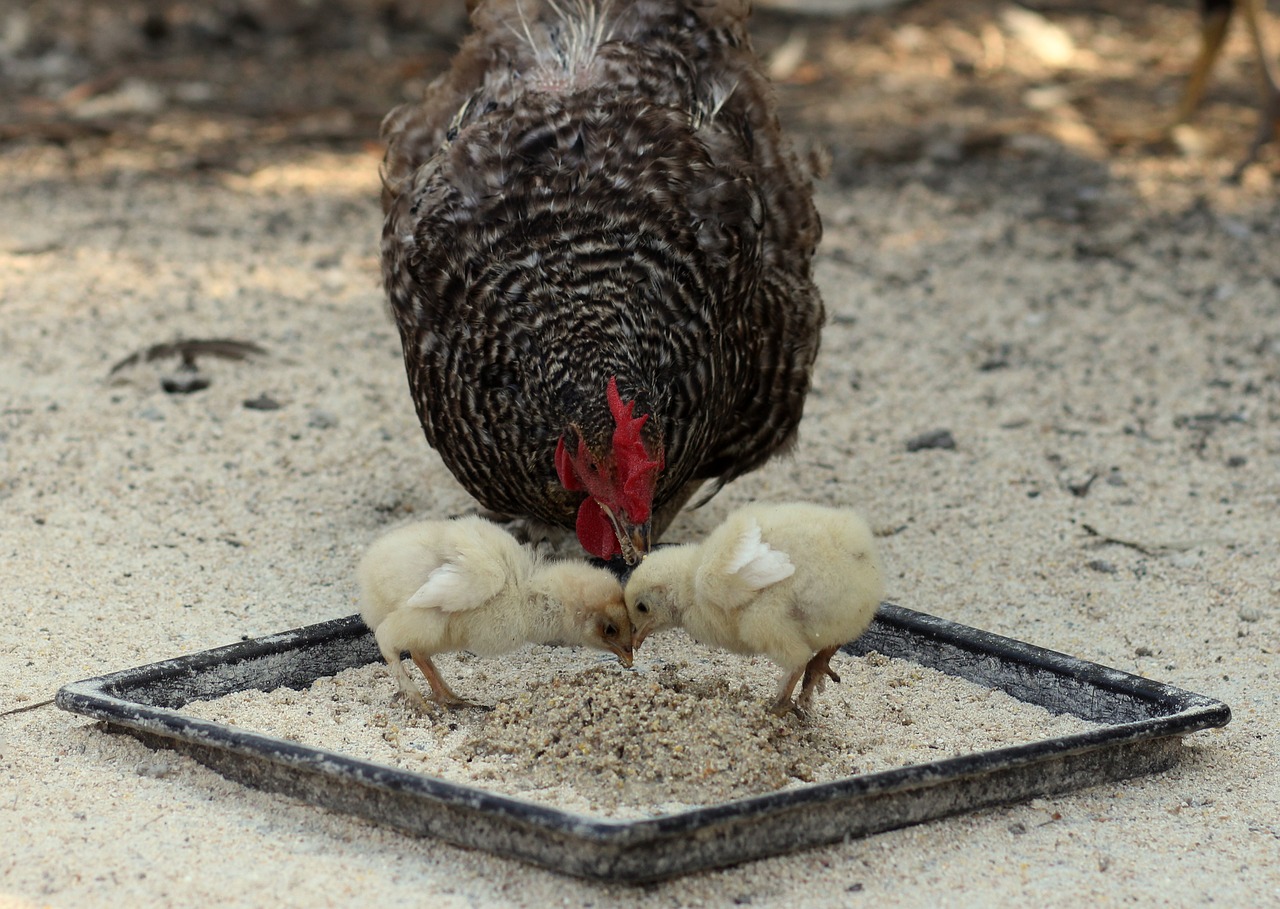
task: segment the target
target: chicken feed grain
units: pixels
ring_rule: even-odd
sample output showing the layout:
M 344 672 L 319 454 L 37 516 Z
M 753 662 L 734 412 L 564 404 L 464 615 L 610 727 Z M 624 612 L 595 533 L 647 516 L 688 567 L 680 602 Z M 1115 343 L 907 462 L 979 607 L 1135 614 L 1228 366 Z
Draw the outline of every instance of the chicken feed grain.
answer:
M 767 708 L 776 686 L 776 668 L 763 658 L 746 658 L 697 646 L 681 631 L 650 637 L 631 671 L 588 650 L 532 646 L 500 660 L 482 660 L 466 654 L 440 656 L 439 662 L 460 695 L 493 704 L 493 709 L 419 712 L 400 699 L 386 666 L 376 663 L 319 679 L 308 690 L 247 691 L 188 705 L 183 712 L 358 758 L 583 814 L 622 819 L 653 816 L 786 789 L 1075 733 L 1097 727 L 1073 716 L 1058 716 L 992 689 L 875 652 L 857 658 L 840 652 L 831 662 L 842 682 L 827 682 L 805 716 L 772 717 Z

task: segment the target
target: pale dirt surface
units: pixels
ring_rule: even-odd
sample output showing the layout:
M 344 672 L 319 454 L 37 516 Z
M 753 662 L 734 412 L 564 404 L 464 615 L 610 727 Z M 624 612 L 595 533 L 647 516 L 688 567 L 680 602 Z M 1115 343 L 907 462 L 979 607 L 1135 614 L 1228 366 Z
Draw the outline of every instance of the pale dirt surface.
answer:
M 636 889 L 585 883 L 250 791 L 191 762 L 42 704 L 65 682 L 355 612 L 352 567 L 365 544 L 392 525 L 470 507 L 416 427 L 379 286 L 376 123 L 384 111 L 447 60 L 453 17 L 361 3 L 10 3 L 0 5 L 0 567 L 7 618 L 0 633 L 0 714 L 0 741 L 0 907 L 97 906 L 564 905 L 694 906 L 1266 905 L 1280 901 L 1280 720 L 1276 719 L 1280 651 L 1280 155 L 1273 149 L 1234 186 L 1223 182 L 1253 132 L 1254 72 L 1239 29 L 1182 151 L 1146 140 L 1175 101 L 1196 41 L 1190 2 L 1130 4 L 1122 15 L 1064 0 L 1034 5 L 1063 32 L 1035 31 L 997 2 L 930 2 L 838 21 L 760 17 L 759 46 L 775 51 L 785 116 L 802 139 L 829 146 L 833 170 L 818 199 L 828 229 L 816 268 L 831 314 L 799 449 L 676 523 L 671 539 L 693 539 L 748 499 L 828 501 L 860 507 L 880 530 L 894 601 L 1221 698 L 1234 708 L 1230 727 L 1190 737 L 1185 759 L 1172 772 Z M 233 337 L 262 344 L 268 355 L 240 362 L 201 359 L 207 390 L 170 396 L 159 387 L 175 360 L 108 371 L 135 350 L 184 337 Z M 910 438 L 948 428 L 956 448 L 907 451 Z

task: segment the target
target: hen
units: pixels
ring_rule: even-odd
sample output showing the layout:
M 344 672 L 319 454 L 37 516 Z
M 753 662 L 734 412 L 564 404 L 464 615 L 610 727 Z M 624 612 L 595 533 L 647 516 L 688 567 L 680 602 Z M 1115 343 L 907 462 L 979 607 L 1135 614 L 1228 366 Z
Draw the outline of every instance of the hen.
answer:
M 632 659 L 631 629 L 617 578 L 606 569 L 570 561 L 546 562 L 503 529 L 474 515 L 458 519 L 422 522 L 393 530 L 372 543 L 357 569 L 361 593 L 361 612 L 403 694 L 418 708 L 427 705 L 402 664 L 401 655 L 406 650 L 432 687 L 432 700 L 445 707 L 475 706 L 457 696 L 442 678 L 430 658 L 437 653 L 466 650 L 490 657 L 514 650 L 527 642 L 581 644 L 614 652 L 628 667 Z
M 474 0 L 469 4 L 473 32 L 422 101 L 394 109 L 385 120 L 383 277 L 402 343 L 410 391 L 428 441 L 471 494 L 495 513 L 574 528 L 585 550 L 606 559 L 620 552 L 633 565 L 704 480 L 722 486 L 793 444 L 807 393 L 825 311 L 811 277 L 811 259 L 821 234 L 809 176 L 780 132 L 771 89 L 746 35 L 747 0 Z
M 792 693 L 803 677 L 798 707 L 804 708 L 826 676 L 839 681 L 828 663 L 840 646 L 858 637 L 870 625 L 883 593 L 883 572 L 871 530 L 854 511 L 803 504 L 772 505 L 756 504 L 737 509 L 701 543 L 664 547 L 651 552 L 630 575 L 624 593 L 633 625 L 633 647 L 638 647 L 649 633 L 679 624 L 697 641 L 741 653 L 765 655 L 784 670 L 772 710 L 777 715 L 793 710 Z

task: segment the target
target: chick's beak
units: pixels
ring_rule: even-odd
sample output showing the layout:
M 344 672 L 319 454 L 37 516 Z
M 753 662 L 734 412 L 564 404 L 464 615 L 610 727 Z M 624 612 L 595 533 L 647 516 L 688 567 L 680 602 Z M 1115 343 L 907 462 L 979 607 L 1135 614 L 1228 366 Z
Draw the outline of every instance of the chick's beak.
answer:
M 612 643 L 609 648 L 618 658 L 624 667 L 631 668 L 633 664 L 633 646 L 619 643 Z
M 652 629 L 651 622 L 633 629 L 632 646 L 633 650 L 639 648 Z

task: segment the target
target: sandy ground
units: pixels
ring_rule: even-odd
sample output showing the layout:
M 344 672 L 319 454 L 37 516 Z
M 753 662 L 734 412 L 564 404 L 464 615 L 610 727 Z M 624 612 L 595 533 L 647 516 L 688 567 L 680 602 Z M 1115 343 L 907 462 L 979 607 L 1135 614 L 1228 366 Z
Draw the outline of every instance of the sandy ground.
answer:
M 46 2 L 3 12 L 0 168 L 0 568 L 6 620 L 0 632 L 0 906 L 376 905 L 408 900 L 436 906 L 1263 905 L 1280 903 L 1280 682 L 1280 157 L 1273 149 L 1234 186 L 1223 182 L 1252 132 L 1253 72 L 1238 34 L 1201 117 L 1176 150 L 1143 140 L 1173 103 L 1195 43 L 1190 4 L 1151 2 L 1118 18 L 1063 2 L 1037 6 L 1068 43 L 1037 44 L 1000 3 L 937 3 L 831 22 L 761 17 L 759 44 L 774 53 L 786 116 L 802 140 L 827 144 L 834 168 L 818 199 L 828 229 L 816 268 L 831 316 L 798 452 L 733 486 L 672 528 L 671 538 L 693 538 L 749 498 L 855 504 L 882 530 L 892 598 L 902 604 L 1219 697 L 1235 711 L 1227 729 L 1192 736 L 1173 771 L 637 889 L 590 884 L 367 824 L 233 784 L 187 759 L 151 750 L 47 703 L 62 683 L 354 612 L 353 565 L 365 544 L 390 525 L 471 507 L 416 427 L 378 282 L 375 127 L 380 113 L 447 56 L 449 17 L 368 15 L 304 30 L 293 19 L 316 6 L 279 4 L 279 22 L 250 2 L 186 20 L 179 5 Z M 173 359 L 109 370 L 121 358 L 155 343 L 205 336 L 252 340 L 267 353 L 244 361 L 199 360 L 210 387 L 187 396 L 163 392 Z M 908 451 L 908 439 L 948 428 L 956 448 Z

